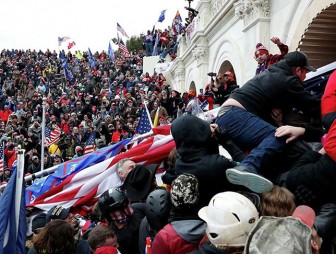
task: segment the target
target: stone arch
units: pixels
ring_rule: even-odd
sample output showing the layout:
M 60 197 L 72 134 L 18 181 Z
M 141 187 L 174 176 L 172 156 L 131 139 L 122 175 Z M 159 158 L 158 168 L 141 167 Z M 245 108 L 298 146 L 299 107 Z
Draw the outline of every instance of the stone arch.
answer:
M 195 91 L 197 94 L 196 86 L 194 81 L 192 81 L 189 86 L 188 92 L 190 90 L 191 90 Z
M 195 83 L 194 80 L 197 80 L 195 78 L 193 69 L 191 69 L 187 72 L 189 73 L 185 76 L 187 77 L 186 80 L 184 88 L 186 90 L 181 92 L 183 92 L 187 91 L 192 90 L 196 91 L 197 94 L 197 88 Z
M 217 73 L 220 72 L 233 71 L 235 75 L 236 81 L 237 79 L 237 84 L 242 85 L 243 83 L 244 77 L 243 62 L 241 54 L 241 51 L 237 43 L 233 42 L 235 41 L 227 38 L 224 38 L 222 42 L 220 43 L 218 48 L 216 49 L 215 56 L 216 56 L 212 66 L 210 62 L 210 70 L 212 70 Z
M 293 38 L 290 44 L 290 49 L 304 51 L 309 57 L 311 65 L 318 68 L 332 62 L 336 61 L 336 29 L 335 25 L 336 19 L 336 0 L 320 0 L 318 1 L 313 1 L 306 9 L 301 17 L 295 30 L 294 29 Z
M 226 60 L 225 60 L 221 65 L 218 72 L 220 73 L 224 73 L 223 74 L 228 71 L 232 72 L 234 74 L 234 78 L 236 78 L 235 71 L 230 61 Z

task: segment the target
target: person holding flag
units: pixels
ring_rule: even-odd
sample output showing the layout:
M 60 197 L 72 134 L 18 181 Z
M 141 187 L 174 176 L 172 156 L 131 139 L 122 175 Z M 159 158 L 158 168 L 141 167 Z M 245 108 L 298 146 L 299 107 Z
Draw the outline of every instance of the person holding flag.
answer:
M 153 127 L 157 127 L 159 122 L 159 118 L 163 116 L 165 117 L 165 120 L 168 116 L 167 110 L 164 107 L 160 106 L 160 102 L 156 101 L 153 104 L 153 110 L 151 112 L 151 118 L 153 122 Z

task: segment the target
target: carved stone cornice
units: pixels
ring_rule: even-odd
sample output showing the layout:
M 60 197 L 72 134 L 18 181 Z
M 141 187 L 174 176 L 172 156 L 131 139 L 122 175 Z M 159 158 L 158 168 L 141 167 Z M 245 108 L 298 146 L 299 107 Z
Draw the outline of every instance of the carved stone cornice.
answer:
M 204 46 L 196 46 L 192 51 L 192 55 L 194 59 L 196 59 L 198 64 L 200 64 L 208 61 L 208 48 Z
M 269 0 L 239 0 L 234 4 L 235 10 L 235 14 L 239 19 L 243 19 L 245 27 L 248 26 L 254 21 L 259 18 L 269 18 L 270 16 L 270 9 Z
M 230 0 L 215 0 L 217 1 L 213 1 L 211 13 L 211 19 L 212 19 L 219 13 Z

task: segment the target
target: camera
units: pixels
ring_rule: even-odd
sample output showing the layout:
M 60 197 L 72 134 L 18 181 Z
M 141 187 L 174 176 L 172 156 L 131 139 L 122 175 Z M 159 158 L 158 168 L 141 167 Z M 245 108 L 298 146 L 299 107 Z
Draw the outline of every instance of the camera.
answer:
M 209 72 L 207 75 L 211 77 L 213 77 L 217 75 L 217 74 L 213 72 Z

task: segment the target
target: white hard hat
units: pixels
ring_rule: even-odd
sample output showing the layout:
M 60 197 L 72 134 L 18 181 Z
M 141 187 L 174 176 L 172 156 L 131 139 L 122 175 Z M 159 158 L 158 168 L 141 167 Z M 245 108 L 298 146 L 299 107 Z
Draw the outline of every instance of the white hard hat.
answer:
M 257 222 L 259 218 L 258 211 L 252 202 L 244 196 L 235 192 L 223 192 L 215 195 L 211 200 L 208 206 L 200 209 L 198 214 L 200 218 L 207 222 L 206 234 L 211 243 L 217 246 L 244 246 L 248 234 L 253 227 Z

